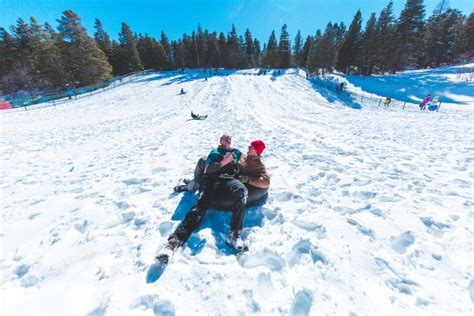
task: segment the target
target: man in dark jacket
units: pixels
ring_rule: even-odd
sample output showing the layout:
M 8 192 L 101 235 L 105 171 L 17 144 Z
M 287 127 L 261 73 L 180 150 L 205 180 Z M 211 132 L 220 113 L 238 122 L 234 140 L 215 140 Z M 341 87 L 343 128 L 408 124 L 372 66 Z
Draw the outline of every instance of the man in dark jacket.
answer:
M 208 156 L 200 158 L 197 163 L 194 172 L 194 177 L 192 180 L 188 179 L 183 180 L 185 184 L 174 187 L 174 192 L 194 192 L 198 191 L 203 184 L 204 172 L 207 166 L 214 162 L 218 162 L 222 160 L 227 153 L 232 152 L 233 158 L 236 161 L 238 161 L 241 155 L 240 150 L 232 148 L 232 140 L 231 136 L 227 134 L 223 134 L 220 138 L 220 143 L 217 148 L 211 150 Z
M 231 228 L 226 239 L 226 244 L 238 252 L 244 252 L 249 250 L 241 238 L 241 233 L 244 213 L 248 195 L 248 190 L 245 184 L 259 188 L 268 188 L 270 184 L 270 179 L 263 164 L 259 158 L 265 148 L 263 141 L 258 140 L 252 142 L 249 147 L 247 155 L 242 155 L 236 162 L 232 151 L 221 158 L 218 155 L 213 158 L 212 151 L 208 158 L 210 160 L 205 169 L 205 173 L 204 188 L 200 191 L 197 204 L 188 212 L 185 218 L 168 238 L 168 244 L 161 250 L 157 254 L 156 259 L 161 262 L 167 262 L 175 250 L 186 242 L 193 231 L 198 228 L 206 212 L 211 206 L 213 200 L 217 197 L 232 201 L 232 207 Z

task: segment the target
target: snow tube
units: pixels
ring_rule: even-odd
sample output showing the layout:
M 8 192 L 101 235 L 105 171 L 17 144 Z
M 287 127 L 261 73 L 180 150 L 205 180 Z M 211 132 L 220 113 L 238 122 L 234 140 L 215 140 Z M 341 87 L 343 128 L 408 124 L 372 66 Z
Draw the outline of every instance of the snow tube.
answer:
M 428 105 L 428 110 L 431 111 L 436 111 L 438 109 L 438 105 L 430 105 L 429 107 Z
M 246 185 L 246 186 L 248 190 L 248 198 L 247 202 L 246 207 L 251 207 L 265 200 L 268 195 L 268 188 L 260 188 L 250 185 Z M 228 210 L 232 208 L 232 201 L 223 199 L 216 198 L 213 202 L 211 207 L 223 210 Z

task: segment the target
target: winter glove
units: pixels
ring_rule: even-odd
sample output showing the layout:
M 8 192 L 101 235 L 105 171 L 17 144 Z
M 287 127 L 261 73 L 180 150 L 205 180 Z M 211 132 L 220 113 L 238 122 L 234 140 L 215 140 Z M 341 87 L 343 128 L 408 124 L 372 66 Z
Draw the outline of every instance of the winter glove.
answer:
M 249 181 L 249 176 L 243 175 L 241 175 L 240 174 L 239 179 L 242 183 L 248 183 Z

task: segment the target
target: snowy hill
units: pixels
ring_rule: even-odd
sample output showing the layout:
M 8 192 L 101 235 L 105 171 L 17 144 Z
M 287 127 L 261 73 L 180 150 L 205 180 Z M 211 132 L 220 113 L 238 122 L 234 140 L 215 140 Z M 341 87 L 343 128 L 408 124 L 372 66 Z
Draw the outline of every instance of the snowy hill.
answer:
M 0 278 L 1 314 L 154 315 L 317 314 L 472 314 L 474 301 L 473 248 L 474 115 L 471 109 L 446 108 L 438 113 L 363 106 L 358 111 L 291 70 L 281 76 L 256 76 L 252 70 L 211 77 L 207 81 L 199 73 L 151 75 L 132 83 L 58 106 L 31 111 L 1 112 L 1 239 Z M 210 211 L 203 224 L 156 282 L 146 283 L 147 270 L 155 252 L 195 201 L 191 193 L 170 197 L 171 190 L 182 178 L 191 176 L 197 159 L 210 151 L 224 131 L 232 134 L 235 147 L 245 150 L 251 140 L 262 139 L 268 144 L 263 159 L 272 178 L 269 200 L 263 206 L 249 209 L 244 222 L 244 236 L 251 250 L 240 258 L 230 253 L 223 243 L 230 214 Z M 190 111 L 210 115 L 206 121 L 189 121 Z M 187 93 L 179 96 L 182 87 Z
M 442 67 L 435 69 L 427 69 L 406 71 L 393 75 L 375 76 L 343 76 L 348 84 L 348 87 L 386 97 L 414 103 L 419 103 L 429 93 L 432 97 L 439 96 L 443 104 L 469 106 L 474 109 L 473 95 L 474 93 L 474 64 L 466 64 L 464 65 Z

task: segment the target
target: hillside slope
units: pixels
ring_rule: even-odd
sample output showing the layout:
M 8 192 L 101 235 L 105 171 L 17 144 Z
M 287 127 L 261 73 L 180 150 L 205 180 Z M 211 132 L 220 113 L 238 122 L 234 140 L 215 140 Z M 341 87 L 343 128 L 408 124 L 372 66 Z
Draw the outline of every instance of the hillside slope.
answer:
M 370 107 L 354 110 L 336 98 L 330 98 L 327 91 L 317 91 L 307 80 L 291 71 L 281 76 L 255 76 L 251 70 L 203 79 L 202 74 L 156 74 L 117 88 L 56 107 L 0 114 L 2 130 L 0 191 L 2 196 L 1 224 L 0 290 L 2 314 L 150 315 L 175 314 L 324 314 L 471 313 L 474 300 L 473 235 L 474 128 L 472 111 L 449 109 L 438 113 Z M 199 229 L 157 282 L 146 284 L 145 274 L 156 250 L 195 201 L 192 194 L 169 197 L 173 187 L 184 177 L 191 177 L 196 160 L 210 151 L 224 131 L 233 135 L 233 144 L 244 151 L 251 140 L 262 139 L 268 144 L 263 159 L 272 178 L 268 203 L 246 213 L 244 236 L 251 247 L 248 255 L 236 257 L 222 244 L 230 214 L 211 211 Z M 210 115 L 206 121 L 190 121 L 190 111 Z M 187 93 L 179 96 L 182 87 Z

